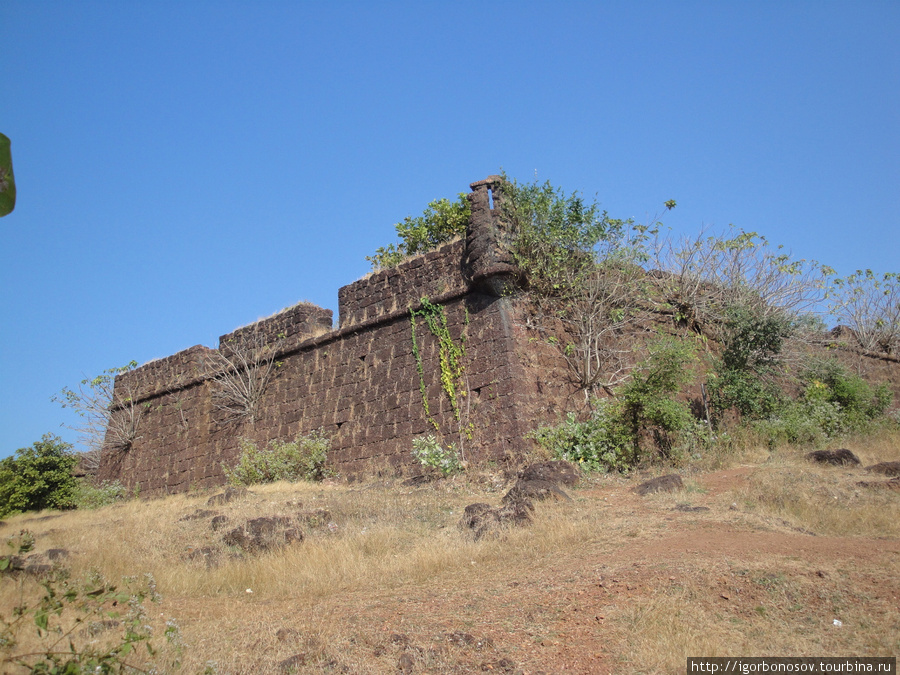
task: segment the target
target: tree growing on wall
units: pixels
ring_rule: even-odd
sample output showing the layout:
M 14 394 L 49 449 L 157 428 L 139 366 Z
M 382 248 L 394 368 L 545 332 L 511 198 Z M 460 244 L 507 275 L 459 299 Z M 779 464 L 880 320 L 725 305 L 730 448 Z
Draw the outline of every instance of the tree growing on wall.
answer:
M 95 378 L 84 378 L 75 389 L 65 387 L 53 400 L 60 403 L 62 407 L 74 410 L 82 422 L 70 427 L 81 434 L 79 440 L 94 457 L 105 447 L 118 450 L 128 450 L 137 438 L 141 421 L 147 407 L 137 402 L 134 382 L 125 377 L 117 381 L 117 377 L 135 368 L 138 362 L 132 361 L 124 366 L 105 370 Z
M 257 417 L 260 401 L 280 364 L 276 358 L 285 336 L 279 333 L 272 341 L 256 323 L 251 329 L 242 333 L 206 355 L 207 368 L 213 373 L 211 380 L 211 398 L 214 408 L 222 414 L 224 423 L 246 421 L 253 423 Z
M 455 202 L 443 198 L 430 202 L 421 216 L 414 217 L 408 216 L 395 226 L 400 242 L 383 247 L 379 247 L 374 255 L 365 257 L 372 265 L 373 271 L 395 267 L 408 257 L 434 249 L 458 236 L 465 236 L 470 214 L 470 207 L 465 194 L 461 192 Z
M 564 328 L 563 335 L 551 335 L 547 338 L 560 348 L 579 386 L 588 396 L 598 388 L 610 388 L 625 381 L 632 366 L 629 348 L 618 339 L 626 328 L 641 318 L 646 303 L 643 299 L 647 289 L 646 275 L 641 266 L 647 258 L 645 246 L 649 236 L 657 230 L 628 220 L 613 219 L 594 202 L 588 202 L 577 193 L 567 194 L 547 182 L 526 184 L 505 180 L 503 184 L 502 214 L 512 235 L 513 253 L 535 305 L 539 324 L 547 325 L 549 320 L 559 321 Z M 675 206 L 674 202 L 668 202 L 667 209 Z

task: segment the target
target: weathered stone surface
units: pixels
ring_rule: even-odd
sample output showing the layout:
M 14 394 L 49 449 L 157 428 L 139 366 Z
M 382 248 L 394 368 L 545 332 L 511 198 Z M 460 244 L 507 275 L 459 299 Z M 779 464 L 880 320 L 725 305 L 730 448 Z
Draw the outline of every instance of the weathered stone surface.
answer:
M 700 506 L 694 506 L 687 504 L 677 504 L 673 510 L 692 513 L 706 512 L 710 511 L 710 507 Z
M 185 515 L 179 518 L 179 522 L 195 520 L 214 517 L 218 515 L 217 511 L 205 509 L 198 509 L 191 513 Z
M 223 493 L 216 494 L 210 497 L 207 502 L 207 506 L 213 506 L 226 504 L 235 500 L 246 496 L 251 493 L 245 488 L 227 487 Z
M 300 669 L 307 665 L 309 658 L 308 654 L 304 653 L 300 653 L 287 658 L 278 663 L 278 667 L 280 671 L 287 673 L 299 672 Z
M 460 528 L 473 534 L 475 539 L 478 540 L 505 527 L 522 526 L 529 525 L 533 521 L 532 514 L 534 510 L 533 504 L 528 499 L 522 499 L 518 501 L 511 501 L 498 508 L 494 508 L 485 503 L 477 503 L 467 506 L 459 523 Z
M 891 461 L 877 464 L 866 467 L 866 471 L 880 474 L 888 476 L 900 476 L 900 461 Z
M 223 528 L 229 522 L 229 518 L 224 515 L 218 515 L 213 517 L 210 523 L 210 526 L 213 531 L 217 531 Z
M 302 542 L 303 534 L 295 525 L 291 518 L 283 516 L 266 516 L 252 519 L 226 533 L 223 538 L 223 543 L 239 548 L 248 553 L 258 553 L 283 547 L 294 542 Z
M 572 463 L 561 460 L 555 460 L 530 464 L 518 472 L 518 478 L 523 481 L 542 480 L 551 482 L 557 485 L 575 486 L 580 479 L 579 471 Z
M 883 481 L 861 481 L 857 483 L 858 486 L 870 489 L 883 489 L 896 491 L 900 491 L 900 476 Z
M 507 503 L 525 500 L 533 500 L 538 501 L 551 500 L 570 500 L 570 497 L 552 482 L 540 479 L 528 480 L 519 479 L 516 484 L 512 487 L 502 499 L 503 504 Z
M 658 492 L 672 492 L 683 488 L 683 482 L 680 476 L 676 474 L 668 474 L 647 481 L 639 485 L 634 488 L 635 492 L 642 496 Z
M 834 450 L 820 450 L 811 452 L 806 455 L 806 458 L 813 462 L 838 466 L 855 466 L 860 464 L 860 461 L 853 452 L 848 449 L 838 449 Z

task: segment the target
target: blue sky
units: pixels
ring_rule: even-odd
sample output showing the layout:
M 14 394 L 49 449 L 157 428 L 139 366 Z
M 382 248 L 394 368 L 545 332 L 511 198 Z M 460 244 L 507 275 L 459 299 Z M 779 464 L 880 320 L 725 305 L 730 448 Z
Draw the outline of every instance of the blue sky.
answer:
M 669 198 L 679 203 L 664 219 L 678 233 L 728 225 L 759 232 L 802 257 L 820 259 L 845 274 L 859 268 L 900 272 L 900 4 L 895 1 L 695 2 L 233 2 L 0 0 L 0 131 L 11 137 L 18 196 L 16 211 L 0 220 L 0 397 L 0 457 L 53 432 L 72 442 L 77 435 L 59 426 L 73 418 L 49 399 L 63 387 L 133 359 L 141 363 L 197 344 L 216 345 L 221 334 L 304 299 L 337 310 L 337 289 L 369 271 L 365 256 L 394 239 L 393 223 L 501 169 L 523 182 L 539 178 L 598 199 L 613 216 L 647 219 Z

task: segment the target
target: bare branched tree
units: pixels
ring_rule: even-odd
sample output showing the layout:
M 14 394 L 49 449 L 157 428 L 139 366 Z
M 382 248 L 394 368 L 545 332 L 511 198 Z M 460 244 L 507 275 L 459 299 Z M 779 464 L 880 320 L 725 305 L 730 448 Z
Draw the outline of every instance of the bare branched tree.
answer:
M 900 274 L 892 273 L 877 275 L 870 270 L 857 270 L 854 274 L 842 279 L 836 279 L 829 295 L 831 313 L 839 322 L 852 328 L 862 348 L 872 351 L 880 351 L 890 354 L 900 352 Z
M 212 379 L 212 402 L 215 408 L 224 414 L 226 423 L 244 420 L 254 422 L 258 413 L 258 405 L 280 363 L 275 360 L 284 338 L 280 333 L 272 343 L 266 334 L 260 330 L 257 323 L 250 329 L 206 355 L 207 366 L 213 374 Z
M 662 294 L 673 308 L 677 319 L 698 330 L 722 324 L 728 311 L 735 307 L 746 307 L 762 318 L 777 314 L 795 317 L 819 310 L 824 299 L 829 275 L 834 271 L 814 261 L 794 260 L 789 254 L 771 246 L 765 238 L 754 232 L 730 231 L 721 235 L 711 235 L 705 231 L 692 238 L 656 238 L 652 263 L 662 273 L 659 277 Z
M 633 366 L 632 350 L 622 343 L 622 335 L 644 315 L 641 299 L 646 274 L 638 265 L 627 262 L 617 264 L 611 258 L 596 265 L 591 273 L 583 276 L 573 291 L 560 305 L 557 316 L 565 327 L 568 340 L 562 346 L 562 351 L 580 387 L 589 395 L 601 388 L 608 389 L 624 382 Z
M 70 427 L 80 434 L 79 442 L 90 452 L 94 453 L 98 463 L 100 450 L 105 447 L 127 451 L 138 437 L 138 431 L 145 409 L 137 400 L 136 384 L 129 377 L 119 377 L 135 368 L 138 364 L 133 361 L 123 367 L 108 369 L 96 377 L 83 379 L 75 389 L 64 388 L 60 395 L 54 396 L 53 400 L 60 403 L 62 407 L 73 409 L 81 419 L 81 423 Z

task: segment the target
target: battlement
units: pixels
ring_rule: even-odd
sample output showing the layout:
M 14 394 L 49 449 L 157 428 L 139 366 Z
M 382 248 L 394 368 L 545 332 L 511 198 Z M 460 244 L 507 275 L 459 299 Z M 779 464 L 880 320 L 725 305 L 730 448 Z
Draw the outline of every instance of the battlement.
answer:
M 101 459 L 100 479 L 119 480 L 148 493 L 171 492 L 224 483 L 223 467 L 236 461 L 241 437 L 263 444 L 319 430 L 331 438 L 330 465 L 347 476 L 386 469 L 402 472 L 415 465 L 410 452 L 413 437 L 435 432 L 447 443 L 457 443 L 470 459 L 509 459 L 522 452 L 524 435 L 539 414 L 534 406 L 550 411 L 549 394 L 539 374 L 531 373 L 520 355 L 534 349 L 518 327 L 514 303 L 507 292 L 517 275 L 500 219 L 500 199 L 496 191 L 498 176 L 471 184 L 471 216 L 466 236 L 338 289 L 339 327 L 333 327 L 332 311 L 304 302 L 221 336 L 217 349 L 197 346 L 144 365 L 116 378 L 117 392 L 141 404 L 141 426 L 130 448 L 106 448 Z M 254 405 L 254 415 L 225 417 L 217 407 L 217 387 L 235 366 L 226 359 L 239 353 L 246 360 L 277 359 L 277 366 Z M 465 414 L 443 395 L 441 341 L 411 311 L 421 309 L 423 297 L 439 308 L 449 337 L 465 347 L 466 375 Z M 549 362 L 541 361 L 544 374 Z

